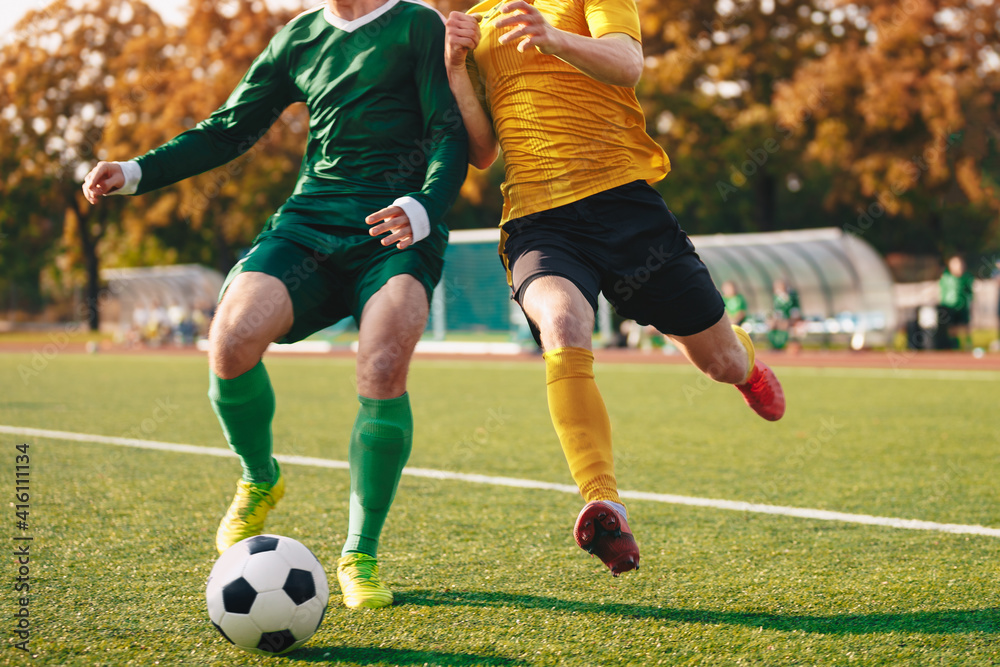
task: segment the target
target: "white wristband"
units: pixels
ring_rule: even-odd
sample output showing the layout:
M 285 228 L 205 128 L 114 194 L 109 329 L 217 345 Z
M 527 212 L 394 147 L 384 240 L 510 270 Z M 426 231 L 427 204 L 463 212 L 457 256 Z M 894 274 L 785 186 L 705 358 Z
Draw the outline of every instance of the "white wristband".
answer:
M 402 208 L 409 220 L 411 226 L 412 238 L 412 242 L 415 243 L 427 237 L 430 232 L 430 224 L 428 215 L 423 205 L 411 196 L 404 196 L 395 200 L 392 205 Z
M 135 194 L 142 176 L 141 168 L 136 160 L 132 160 L 125 162 L 112 162 L 112 164 L 119 165 L 122 170 L 125 179 L 125 183 L 121 188 L 109 194 L 120 195 L 128 195 Z

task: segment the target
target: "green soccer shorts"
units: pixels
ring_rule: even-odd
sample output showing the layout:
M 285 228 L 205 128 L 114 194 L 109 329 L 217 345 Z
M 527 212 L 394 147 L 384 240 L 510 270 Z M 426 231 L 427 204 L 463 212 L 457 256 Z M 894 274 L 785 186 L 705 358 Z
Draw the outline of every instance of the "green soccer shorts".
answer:
M 278 343 L 296 342 L 349 316 L 359 323 L 365 304 L 392 277 L 403 274 L 412 275 L 425 287 L 429 304 L 442 273 L 447 234 L 434 233 L 402 251 L 393 246 L 381 246 L 381 237 L 371 237 L 365 230 L 338 228 L 337 232 L 325 235 L 322 251 L 289 239 L 278 230 L 266 231 L 258 236 L 250 250 L 232 269 L 226 279 L 219 296 L 220 302 L 229 285 L 237 275 L 246 272 L 259 272 L 276 277 L 285 284 L 292 302 L 294 319 L 291 329 Z

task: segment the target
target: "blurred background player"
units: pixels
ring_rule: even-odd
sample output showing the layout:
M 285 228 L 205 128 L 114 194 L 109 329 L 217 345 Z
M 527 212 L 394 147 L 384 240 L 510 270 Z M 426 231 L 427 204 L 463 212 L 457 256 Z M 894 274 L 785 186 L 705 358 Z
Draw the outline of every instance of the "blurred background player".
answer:
M 774 281 L 772 288 L 772 311 L 769 324 L 768 339 L 773 349 L 780 350 L 795 342 L 793 338 L 796 328 L 802 320 L 801 308 L 797 291 L 789 287 L 785 280 L 780 279 Z
M 414 346 L 425 328 L 432 291 L 440 278 L 448 233 L 441 218 L 455 199 L 467 171 L 466 138 L 442 62 L 444 35 L 443 17 L 424 3 L 395 0 L 329 0 L 288 23 L 259 55 L 225 104 L 206 120 L 162 146 L 128 163 L 99 163 L 86 178 L 83 189 L 90 203 L 107 194 L 142 194 L 227 163 L 249 149 L 292 103 L 305 102 L 310 112 L 309 138 L 295 191 L 266 224 L 250 251 L 229 273 L 209 334 L 210 399 L 230 447 L 238 454 L 244 470 L 235 497 L 218 530 L 215 544 L 220 552 L 242 539 L 262 532 L 266 515 L 284 495 L 285 479 L 272 454 L 271 424 L 275 409 L 274 392 L 261 358 L 271 341 L 292 343 L 351 315 L 360 325 L 356 372 L 360 406 L 349 443 L 351 488 L 348 538 L 338 564 L 338 577 L 347 607 L 381 607 L 392 603 L 393 595 L 379 578 L 376 547 L 412 444 L 412 419 L 405 381 Z M 414 153 L 424 155 L 423 163 L 413 163 Z
M 670 167 L 665 152 L 645 131 L 644 117 L 633 90 L 644 67 L 637 10 L 634 0 L 506 2 L 487 0 L 466 13 L 451 12 L 447 21 L 446 60 L 449 79 L 468 131 L 470 162 L 481 169 L 493 163 L 501 147 L 506 165 L 500 251 L 514 297 L 528 317 L 545 359 L 548 403 L 551 417 L 573 476 L 586 502 L 573 531 L 578 545 L 601 559 L 615 575 L 639 567 L 639 551 L 618 494 L 614 471 L 609 417 L 593 373 L 592 336 L 598 293 L 602 291 L 620 315 L 663 332 L 701 370 L 717 381 L 736 384 L 753 409 L 770 421 L 782 417 L 785 402 L 780 385 L 767 365 L 755 360 L 752 343 L 744 330 L 730 326 L 719 292 L 684 231 L 650 183 L 663 179 Z
M 939 310 L 939 328 L 943 328 L 947 337 L 948 348 L 971 349 L 972 345 L 970 323 L 973 298 L 974 275 L 967 270 L 964 258 L 958 254 L 949 258 L 946 266 L 939 280 L 940 297 Z
M 726 313 L 735 326 L 741 326 L 746 319 L 748 306 L 745 297 L 737 291 L 735 283 L 731 280 L 727 280 L 722 283 L 721 289 Z

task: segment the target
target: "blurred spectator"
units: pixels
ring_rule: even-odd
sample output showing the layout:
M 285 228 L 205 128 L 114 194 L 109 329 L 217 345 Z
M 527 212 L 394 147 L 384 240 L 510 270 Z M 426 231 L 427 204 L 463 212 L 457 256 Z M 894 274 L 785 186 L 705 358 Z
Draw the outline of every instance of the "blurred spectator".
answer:
M 182 344 L 180 328 L 187 317 L 186 307 L 172 298 L 166 310 L 168 329 L 166 333 L 166 338 L 179 345 Z
M 149 311 L 145 304 L 141 304 L 133 309 L 132 316 L 132 330 L 129 337 L 130 342 L 134 344 L 144 341 L 150 315 Z
M 167 310 L 169 322 L 171 329 L 171 336 L 175 345 L 182 346 L 194 345 L 197 331 L 192 311 L 187 304 L 172 299 L 170 307 Z
M 735 283 L 728 280 L 722 283 L 721 290 L 725 306 L 726 312 L 732 323 L 739 326 L 746 320 L 747 314 L 747 303 L 742 294 L 738 293 Z
M 947 332 L 949 348 L 971 349 L 972 345 L 971 340 L 970 317 L 973 294 L 974 277 L 967 269 L 964 259 L 957 254 L 950 258 L 939 282 L 940 290 L 939 319 L 938 326 Z
M 214 314 L 214 310 L 212 304 L 204 300 L 196 303 L 192 313 L 192 321 L 194 325 L 196 338 L 207 338 L 211 321 Z
M 154 300 L 150 310 L 144 337 L 147 343 L 153 346 L 159 346 L 164 340 L 169 339 L 171 331 L 167 309 L 163 306 L 159 300 Z
M 797 292 L 788 286 L 784 280 L 778 279 L 773 284 L 773 310 L 769 324 L 768 340 L 773 348 L 777 350 L 784 349 L 789 343 L 796 328 L 802 320 L 801 310 Z
M 604 348 L 624 348 L 628 347 L 627 333 L 625 329 L 627 328 L 625 317 L 623 319 L 612 307 L 611 314 L 611 332 L 610 339 L 604 342 Z
M 619 327 L 621 332 L 625 337 L 627 347 L 647 352 L 657 349 L 661 349 L 666 353 L 671 353 L 675 351 L 674 347 L 668 343 L 667 337 L 654 327 L 650 325 L 641 325 L 633 320 L 624 320 Z

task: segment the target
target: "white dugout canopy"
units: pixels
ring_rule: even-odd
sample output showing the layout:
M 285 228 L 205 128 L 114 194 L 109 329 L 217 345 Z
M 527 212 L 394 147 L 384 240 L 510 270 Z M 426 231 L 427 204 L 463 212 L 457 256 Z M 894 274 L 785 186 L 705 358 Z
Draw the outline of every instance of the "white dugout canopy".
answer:
M 717 286 L 730 279 L 747 300 L 749 313 L 759 318 L 765 317 L 772 309 L 773 282 L 781 280 L 798 292 L 802 314 L 811 333 L 872 335 L 881 343 L 895 332 L 898 323 L 893 291 L 894 281 L 884 260 L 866 241 L 839 228 L 818 229 L 746 234 L 726 234 L 691 237 L 699 254 L 708 267 Z
M 189 310 L 206 306 L 211 307 L 216 303 L 224 278 L 220 272 L 198 265 L 170 265 L 166 266 L 102 269 L 101 276 L 111 296 L 117 298 L 119 305 L 119 327 L 126 331 L 131 325 L 135 309 L 149 309 L 157 307 L 181 306 Z
M 798 292 L 806 332 L 811 334 L 846 337 L 863 346 L 889 343 L 898 323 L 891 276 L 884 259 L 865 241 L 838 228 L 743 234 L 695 235 L 690 237 L 718 287 L 730 279 L 747 300 L 750 319 L 746 326 L 756 333 L 764 333 L 772 306 L 773 283 L 781 279 Z M 509 306 L 510 296 L 496 252 L 499 229 L 452 231 L 444 272 L 433 307 L 432 324 L 436 338 L 443 339 L 452 331 L 501 331 L 514 324 Z M 598 322 L 604 336 L 611 337 L 610 306 L 602 299 Z

